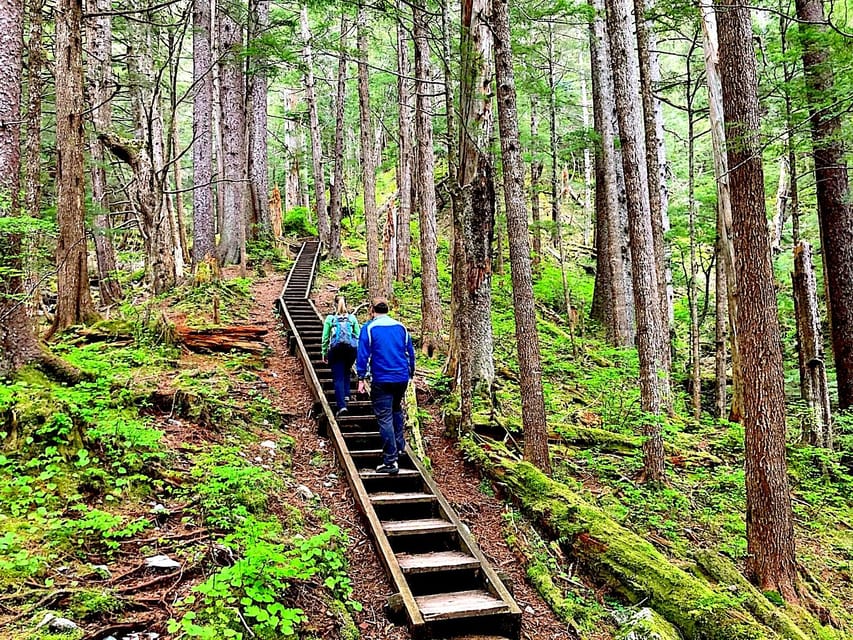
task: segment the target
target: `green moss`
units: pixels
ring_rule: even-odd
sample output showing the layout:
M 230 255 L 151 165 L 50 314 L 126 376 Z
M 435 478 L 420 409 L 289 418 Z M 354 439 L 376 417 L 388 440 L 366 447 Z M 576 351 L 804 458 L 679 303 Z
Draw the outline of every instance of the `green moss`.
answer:
M 488 458 L 491 471 L 519 501 L 526 512 L 533 517 L 556 538 L 566 540 L 564 547 L 630 603 L 646 602 L 691 640 L 754 640 L 784 637 L 793 640 L 802 640 L 803 632 L 779 633 L 754 618 L 737 597 L 730 593 L 716 589 L 706 581 L 673 564 L 645 540 L 621 526 L 567 487 L 550 479 L 532 465 L 503 458 L 495 454 L 492 459 L 485 453 L 477 457 Z
M 632 611 L 630 615 L 625 617 L 616 636 L 617 640 L 681 640 L 681 635 L 676 627 L 671 624 L 651 608 L 643 608 L 636 611 Z

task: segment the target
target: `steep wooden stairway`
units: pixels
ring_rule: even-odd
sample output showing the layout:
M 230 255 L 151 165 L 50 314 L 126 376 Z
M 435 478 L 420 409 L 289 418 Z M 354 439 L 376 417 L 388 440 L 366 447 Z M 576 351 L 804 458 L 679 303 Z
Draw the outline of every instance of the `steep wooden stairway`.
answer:
M 398 475 L 377 474 L 374 469 L 381 461 L 382 446 L 370 401 L 355 399 L 348 404 L 348 415 L 335 419 L 331 405 L 334 395 L 331 371 L 321 358 L 322 319 L 309 297 L 319 258 L 319 241 L 303 243 L 278 301 L 279 310 L 290 335 L 290 350 L 300 359 L 316 402 L 318 416 L 333 446 L 358 505 L 367 520 L 378 554 L 397 594 L 391 598 L 391 608 L 404 615 L 415 640 L 430 638 L 493 640 L 517 640 L 520 634 L 521 612 L 507 589 L 418 459 L 409 452 L 399 460 L 400 470 Z

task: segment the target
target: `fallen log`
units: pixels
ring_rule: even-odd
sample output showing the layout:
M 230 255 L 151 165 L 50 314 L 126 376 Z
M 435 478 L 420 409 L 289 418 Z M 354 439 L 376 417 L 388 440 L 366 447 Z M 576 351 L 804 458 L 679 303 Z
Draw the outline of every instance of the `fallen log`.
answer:
M 268 349 L 268 345 L 261 339 L 269 332 L 266 327 L 251 325 L 220 327 L 203 329 L 194 329 L 181 325 L 175 325 L 174 330 L 174 341 L 190 350 L 202 353 L 221 352 L 236 350 L 257 354 L 261 354 Z
M 542 531 L 561 541 L 563 549 L 595 576 L 632 604 L 644 603 L 677 627 L 687 640 L 796 640 L 839 637 L 825 627 L 820 627 L 821 636 L 794 624 L 779 624 L 775 621 L 758 619 L 735 594 L 714 585 L 672 562 L 644 539 L 621 525 L 568 486 L 553 480 L 529 463 L 513 461 L 496 448 L 486 450 L 469 441 L 464 444 L 466 455 L 476 460 L 484 471 L 505 489 Z

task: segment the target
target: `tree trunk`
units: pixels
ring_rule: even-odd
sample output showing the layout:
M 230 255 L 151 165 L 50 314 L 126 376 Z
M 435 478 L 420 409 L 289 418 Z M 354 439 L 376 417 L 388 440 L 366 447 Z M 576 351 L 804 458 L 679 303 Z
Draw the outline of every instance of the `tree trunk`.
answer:
M 642 108 L 636 90 L 639 82 L 637 64 L 631 41 L 630 0 L 616 0 L 609 6 L 607 19 L 614 80 L 614 89 L 620 127 L 622 160 L 627 201 L 640 374 L 641 407 L 650 417 L 642 427 L 647 439 L 644 445 L 644 471 L 647 480 L 655 483 L 664 481 L 664 453 L 660 424 L 655 416 L 661 416 L 669 406 L 668 338 L 664 330 L 653 230 L 648 201 L 645 140 L 642 136 Z
M 152 33 L 153 25 L 148 14 L 149 22 L 134 23 L 129 39 L 127 56 L 128 74 L 135 79 L 131 93 L 137 140 L 130 142 L 108 132 L 100 133 L 99 137 L 116 157 L 131 167 L 134 177 L 129 187 L 132 202 L 137 210 L 145 248 L 147 276 L 155 293 L 160 294 L 172 288 L 182 269 L 182 257 L 170 205 L 165 190 L 168 178 L 165 157 L 165 140 L 161 104 L 161 87 L 155 72 L 155 40 Z M 141 11 L 143 7 L 139 4 L 135 7 Z
M 431 356 L 442 347 L 443 318 L 438 288 L 437 249 L 437 221 L 435 185 L 435 162 L 433 144 L 431 85 L 427 17 L 425 13 L 424 0 L 418 0 L 412 4 L 416 90 L 415 127 L 417 175 L 417 199 L 420 227 L 422 308 L 422 351 Z
M 307 5 L 303 5 L 300 13 L 301 35 L 303 43 L 303 59 L 305 66 L 306 101 L 308 105 L 312 154 L 312 164 L 319 237 L 322 243 L 329 244 L 330 225 L 325 190 L 325 179 L 323 167 L 322 141 L 318 114 L 313 67 L 313 62 Z
M 686 58 L 685 102 L 688 125 L 688 219 L 689 241 L 689 261 L 687 277 L 687 283 L 690 324 L 691 404 L 694 419 L 698 421 L 701 415 L 701 380 L 700 322 L 698 310 L 698 297 L 699 293 L 698 280 L 699 267 L 697 257 L 697 243 L 696 232 L 697 204 L 695 194 L 695 138 L 695 125 L 694 102 L 696 91 L 694 86 L 692 60 L 696 45 L 695 37 L 690 44 Z
M 717 213 L 717 231 L 718 257 L 725 272 L 718 276 L 718 283 L 722 277 L 725 285 L 729 345 L 731 350 L 732 382 L 732 394 L 729 421 L 738 422 L 742 420 L 743 397 L 740 352 L 737 336 L 737 309 L 739 300 L 732 229 L 732 215 L 729 182 L 728 162 L 726 154 L 726 136 L 724 127 L 722 86 L 718 69 L 718 51 L 716 14 L 710 0 L 701 0 L 700 9 L 702 14 L 703 44 L 708 93 L 709 115 L 718 198 Z
M 41 175 L 41 142 L 42 98 L 45 89 L 43 76 L 45 64 L 45 54 L 43 40 L 43 24 L 44 0 L 31 0 L 26 3 L 30 29 L 27 50 L 27 89 L 28 95 L 26 119 L 25 196 L 25 210 L 31 217 L 40 217 L 42 192 Z
M 785 152 L 779 158 L 779 174 L 773 219 L 771 225 L 771 250 L 774 256 L 781 252 L 782 232 L 787 216 L 791 190 L 792 178 L 789 163 L 790 159 L 787 149 L 789 145 L 790 132 L 786 131 L 783 135 Z
M 341 19 L 337 84 L 335 103 L 335 129 L 333 163 L 333 177 L 330 189 L 329 252 L 328 256 L 330 260 L 340 259 L 342 250 L 341 243 L 342 197 L 344 186 L 344 159 L 343 138 L 345 123 L 345 102 L 347 59 L 346 48 L 346 35 L 348 28 L 346 13 L 342 10 Z
M 383 261 L 381 270 L 383 295 L 388 299 L 393 298 L 393 284 L 396 277 L 397 233 L 397 216 L 398 210 L 396 200 L 399 194 L 395 194 L 392 198 L 388 200 L 379 212 L 378 219 L 384 216 L 383 243 Z
M 462 197 L 457 215 L 461 216 L 465 250 L 465 271 L 460 275 L 466 284 L 467 302 L 464 309 L 471 330 L 463 345 L 470 350 L 472 390 L 481 390 L 491 402 L 495 377 L 493 357 L 491 282 L 491 258 L 494 233 L 495 192 L 494 187 L 494 173 L 488 151 L 492 137 L 493 121 L 492 107 L 493 95 L 493 72 L 492 67 L 493 45 L 489 22 L 492 4 L 487 0 L 466 0 L 462 6 L 460 110 L 460 147 L 457 183 Z
M 743 377 L 743 422 L 745 430 L 745 471 L 747 503 L 747 572 L 762 591 L 776 591 L 787 600 L 796 600 L 796 565 L 790 491 L 787 478 L 785 452 L 785 405 L 783 365 L 764 199 L 763 167 L 761 162 L 760 119 L 750 11 L 740 0 L 719 8 L 720 72 L 724 100 L 728 162 L 738 291 L 750 303 L 737 306 L 737 325 Z
M 610 322 L 607 327 L 609 340 L 616 346 L 630 346 L 634 344 L 633 311 L 631 300 L 630 268 L 626 268 L 628 244 L 623 219 L 625 212 L 621 202 L 618 176 L 621 171 L 621 157 L 615 146 L 614 115 L 615 103 L 605 20 L 603 0 L 595 0 L 591 2 L 596 14 L 590 25 L 590 54 L 592 72 L 593 118 L 595 128 L 601 137 L 600 146 L 596 151 L 596 218 L 603 221 L 597 244 L 598 248 L 597 258 L 598 270 L 606 273 L 609 286 L 606 297 L 609 303 L 609 314 Z
M 367 15 L 364 7 L 360 2 L 358 12 L 357 40 L 358 44 L 358 85 L 359 99 L 361 160 L 363 176 L 364 214 L 366 224 L 368 272 L 367 277 L 367 287 L 370 297 L 380 296 L 382 292 L 380 276 L 378 219 L 376 210 L 375 175 L 377 159 L 375 155 L 369 92 L 368 59 L 368 36 Z
M 803 429 L 803 440 L 811 445 L 831 449 L 833 445 L 833 439 L 830 400 L 826 373 L 824 351 L 816 282 L 809 243 L 801 241 L 794 249 L 793 293 L 797 326 L 797 333 L 800 359 L 803 364 L 801 368 L 801 388 L 804 392 L 802 398 L 810 408 L 811 414 Z
M 248 164 L 248 189 L 252 213 L 251 219 L 255 221 L 258 227 L 252 235 L 262 234 L 267 237 L 271 232 L 271 223 L 269 205 L 268 150 L 268 96 L 267 61 L 263 53 L 250 58 L 251 72 L 247 80 L 248 86 L 250 115 L 249 120 Z M 265 37 L 269 24 L 270 0 L 251 0 L 249 22 L 250 28 L 250 41 Z
M 398 221 L 396 244 L 396 277 L 399 282 L 412 282 L 411 240 L 411 221 L 413 202 L 413 122 L 414 108 L 411 81 L 411 67 L 409 55 L 409 47 L 401 19 L 397 24 L 398 92 L 399 111 L 398 120 L 399 151 L 398 174 L 399 198 Z M 397 10 L 401 11 L 401 2 L 397 0 Z
M 592 206 L 593 172 L 593 164 L 588 144 L 583 151 L 584 175 L 584 211 L 583 240 L 584 246 L 591 246 L 593 242 L 593 214 L 594 210 Z M 590 105 L 585 74 L 580 73 L 582 118 L 584 130 L 589 130 L 590 122 L 589 109 Z M 578 62 L 579 68 L 583 68 L 583 53 L 580 52 Z
M 220 230 L 219 259 L 221 264 L 234 263 L 245 267 L 247 203 L 246 181 L 247 177 L 246 142 L 246 120 L 244 96 L 243 71 L 239 56 L 242 39 L 242 30 L 235 18 L 230 15 L 225 7 L 218 7 L 217 17 L 218 37 L 222 56 L 218 62 L 220 70 L 220 106 L 222 133 L 223 181 L 218 184 L 223 194 L 223 223 Z
M 558 248 L 560 244 L 561 225 L 560 214 L 560 203 L 558 187 L 558 163 L 556 129 L 557 110 L 556 105 L 556 82 L 554 68 L 554 60 L 553 25 L 549 22 L 548 31 L 548 63 L 549 111 L 549 147 L 551 164 L 550 181 L 550 196 L 552 227 L 551 234 L 551 240 L 554 248 Z
M 715 372 L 715 418 L 720 419 L 726 418 L 727 402 L 727 387 L 728 355 L 727 351 L 728 331 L 728 316 L 727 293 L 726 270 L 724 265 L 722 239 L 718 236 L 715 243 Z
M 83 124 L 84 104 L 82 54 L 82 0 L 60 0 L 56 8 L 56 53 L 55 57 L 56 93 L 56 136 L 57 156 L 56 171 L 58 240 L 56 250 L 57 280 L 57 307 L 49 336 L 75 325 L 89 321 L 96 315 L 90 292 L 87 264 L 87 239 L 85 229 L 84 131 Z
M 533 265 L 539 265 L 542 251 L 541 240 L 540 188 L 539 184 L 543 171 L 543 164 L 537 155 L 538 147 L 537 139 L 538 135 L 538 124 L 539 120 L 537 112 L 538 101 L 531 92 L 530 101 L 530 125 L 531 147 L 530 181 L 533 251 Z
M 109 0 L 88 0 L 87 11 L 96 15 L 87 19 L 87 39 L 88 45 L 87 70 L 89 111 L 95 133 L 90 140 L 92 199 L 96 212 L 92 227 L 98 270 L 101 305 L 112 305 L 121 300 L 123 294 L 117 278 L 115 253 L 110 235 L 110 205 L 107 189 L 106 161 L 104 145 L 97 137 L 99 132 L 109 132 L 111 124 L 112 70 L 112 44 L 111 19 L 108 13 L 111 6 Z
M 651 219 L 656 273 L 658 282 L 658 296 L 661 312 L 661 335 L 666 342 L 661 346 L 665 369 L 670 370 L 670 351 L 671 347 L 670 324 L 672 313 L 671 273 L 668 265 L 665 233 L 669 226 L 668 222 L 666 190 L 664 177 L 665 167 L 664 141 L 658 125 L 658 113 L 660 105 L 653 92 L 653 82 L 659 79 L 659 68 L 653 35 L 646 19 L 647 0 L 634 0 L 634 22 L 636 34 L 640 91 L 642 102 L 643 130 L 645 139 L 645 157 L 649 208 Z
M 796 4 L 809 108 L 814 161 L 818 210 L 828 303 L 830 326 L 838 389 L 839 409 L 843 411 L 853 406 L 853 213 L 840 114 L 836 108 L 824 106 L 836 86 L 825 37 L 827 29 L 821 0 L 797 0 Z
M 201 262 L 210 261 L 216 256 L 215 239 L 216 218 L 214 208 L 212 187 L 213 173 L 212 142 L 213 96 L 213 61 L 211 49 L 211 4 L 209 0 L 193 0 L 193 80 L 195 87 L 193 102 L 193 264 L 196 269 Z
M 294 207 L 301 206 L 300 191 L 300 155 L 301 151 L 296 129 L 296 123 L 293 115 L 284 124 L 284 137 L 287 154 L 286 163 L 286 175 L 284 199 L 284 207 L 285 213 Z M 282 91 L 285 110 L 292 114 L 296 112 L 299 108 L 296 90 L 286 88 Z
M 511 46 L 508 0 L 495 0 L 493 7 L 493 26 L 500 135 L 503 162 L 504 188 L 511 267 L 511 272 L 524 432 L 524 458 L 548 474 L 551 470 L 547 440 L 547 424 L 541 375 L 541 360 L 536 324 L 527 218 L 525 203 L 523 166 L 519 136 L 517 106 Z

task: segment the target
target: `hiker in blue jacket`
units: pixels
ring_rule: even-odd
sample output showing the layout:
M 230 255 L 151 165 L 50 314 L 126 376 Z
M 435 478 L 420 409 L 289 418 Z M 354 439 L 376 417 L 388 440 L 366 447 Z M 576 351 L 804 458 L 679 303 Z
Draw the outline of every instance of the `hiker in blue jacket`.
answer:
M 345 297 L 339 294 L 335 299 L 336 305 L 335 313 L 327 315 L 324 322 L 321 344 L 321 350 L 323 361 L 329 363 L 333 377 L 336 408 L 336 418 L 347 411 L 347 403 L 350 393 L 350 380 L 352 367 L 356 357 L 359 333 L 359 324 L 355 315 L 348 313 Z
M 401 323 L 387 315 L 389 309 L 387 301 L 382 298 L 374 298 L 371 307 L 371 320 L 365 324 L 360 334 L 356 365 L 359 382 L 358 392 L 365 393 L 365 380 L 370 370 L 371 384 L 371 398 L 383 444 L 383 461 L 376 469 L 377 473 L 398 474 L 398 457 L 405 451 L 404 424 L 402 409 L 402 400 L 415 368 L 415 358 L 413 344 L 409 333 Z

